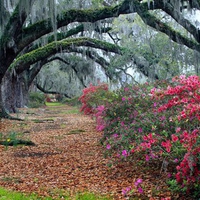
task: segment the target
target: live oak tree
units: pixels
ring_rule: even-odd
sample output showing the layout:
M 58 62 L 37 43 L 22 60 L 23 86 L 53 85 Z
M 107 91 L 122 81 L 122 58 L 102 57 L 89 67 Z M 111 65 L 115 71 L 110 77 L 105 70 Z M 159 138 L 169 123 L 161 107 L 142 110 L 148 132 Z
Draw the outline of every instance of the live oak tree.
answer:
M 135 70 L 135 72 L 141 72 L 148 77 L 148 81 L 158 79 L 171 79 L 171 77 L 178 75 L 182 73 L 198 73 L 199 66 L 198 57 L 198 53 L 190 49 L 183 45 L 178 44 L 170 40 L 168 36 L 147 26 L 141 19 L 137 14 L 130 14 L 121 16 L 115 19 L 113 23 L 113 28 L 108 34 L 116 33 L 118 36 L 112 36 L 118 45 L 125 46 L 128 52 L 114 59 L 111 64 L 115 70 L 117 66 L 123 67 L 128 70 L 132 69 L 131 71 Z M 184 29 L 177 24 L 177 23 L 170 19 L 168 17 L 165 13 L 158 11 L 154 11 L 161 18 L 167 20 L 169 25 L 185 33 Z M 131 59 L 134 55 L 138 55 L 138 57 L 143 57 L 144 61 L 144 68 L 138 68 Z M 138 80 L 141 81 L 142 76 L 138 76 L 138 73 L 134 73 L 134 80 Z M 123 75 L 123 71 L 121 70 L 121 71 Z
M 82 91 L 82 89 L 88 86 L 89 84 L 94 82 L 95 76 L 98 76 L 99 72 L 97 72 L 94 66 L 94 62 L 91 60 L 87 59 L 87 60 L 79 56 L 75 55 L 70 55 L 58 54 L 48 59 L 48 62 L 41 70 L 34 81 L 35 82 L 38 89 L 45 93 L 52 94 L 58 94 L 63 95 L 68 98 L 81 95 Z
M 186 2 L 190 10 L 195 9 L 200 10 L 200 0 L 187 1 L 179 0 L 158 0 L 154 1 L 150 0 L 146 1 L 138 0 L 108 1 L 98 1 L 95 5 L 100 7 L 93 7 L 95 1 L 74 1 L 70 0 L 66 1 L 62 0 L 57 1 L 51 0 L 2 0 L 0 3 L 0 78 L 1 89 L 0 94 L 0 116 L 4 117 L 8 116 L 6 112 L 4 102 L 8 103 L 7 107 L 14 111 L 18 99 L 20 102 L 20 96 L 24 92 L 18 88 L 28 87 L 31 82 L 40 70 L 46 60 L 58 53 L 65 51 L 65 53 L 74 52 L 82 48 L 100 49 L 106 52 L 111 52 L 117 54 L 123 54 L 124 48 L 113 43 L 109 43 L 105 41 L 84 35 L 84 31 L 79 29 L 83 23 L 101 24 L 102 21 L 110 18 L 115 18 L 122 14 L 137 13 L 147 25 L 167 35 L 173 41 L 179 44 L 184 45 L 198 53 L 200 52 L 200 32 L 199 27 L 184 17 L 185 4 L 182 2 Z M 168 23 L 157 16 L 155 10 L 162 11 L 172 18 L 188 33 L 184 34 L 174 29 Z M 132 55 L 132 58 L 137 66 L 142 69 L 144 65 L 137 55 Z M 23 81 L 19 79 L 29 79 L 29 84 L 23 85 Z M 23 75 L 24 72 L 27 76 Z

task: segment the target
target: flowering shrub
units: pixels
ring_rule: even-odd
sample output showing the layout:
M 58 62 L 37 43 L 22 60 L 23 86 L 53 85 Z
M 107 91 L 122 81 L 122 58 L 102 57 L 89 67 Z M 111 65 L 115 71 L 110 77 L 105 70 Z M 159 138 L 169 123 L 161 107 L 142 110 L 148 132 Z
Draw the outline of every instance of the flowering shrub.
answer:
M 159 116 L 158 114 L 154 112 L 155 107 L 157 103 L 152 103 L 152 100 L 149 95 L 152 87 L 146 83 L 147 84 L 132 86 L 128 86 L 121 90 L 122 91 L 117 91 L 119 97 L 118 100 L 114 101 L 107 107 L 104 120 L 106 125 L 104 131 L 104 140 L 106 144 L 108 143 L 112 145 L 110 149 L 113 153 L 117 153 L 118 157 L 125 158 L 123 157 L 131 156 L 132 158 L 136 158 L 137 153 L 145 150 L 148 154 L 144 155 L 147 160 L 156 157 L 151 149 L 155 143 L 154 148 L 158 149 L 156 145 L 158 141 L 155 134 L 155 130 L 160 130 L 164 133 L 163 125 L 168 123 L 166 117 L 162 115 Z M 125 149 L 127 152 L 125 155 Z M 140 157 L 142 155 L 137 155 Z M 164 132 L 167 133 L 167 130 Z
M 87 115 L 89 114 L 93 114 L 97 106 L 105 104 L 103 102 L 103 101 L 105 97 L 106 92 L 108 92 L 108 85 L 106 84 L 101 84 L 97 86 L 90 84 L 90 86 L 84 89 L 83 88 L 83 93 L 81 97 L 79 99 L 81 102 L 82 103 L 81 112 L 85 112 L 83 113 Z
M 98 131 L 103 131 L 105 127 L 105 122 L 103 118 L 104 116 L 105 106 L 103 105 L 101 105 L 97 107 L 96 110 L 95 114 L 94 114 L 96 118 L 97 127 L 96 127 Z
M 79 98 L 80 102 L 81 100 L 82 106 L 80 110 L 82 112 L 84 112 L 84 114 L 94 116 L 96 119 L 97 125 L 97 129 L 98 131 L 102 131 L 103 130 L 105 126 L 105 122 L 103 119 L 105 107 L 106 106 L 103 106 L 108 104 L 108 102 L 112 102 L 113 99 L 117 99 L 117 96 L 112 92 L 108 90 L 108 85 L 104 83 L 102 83 L 94 87 L 91 83 L 90 86 L 84 89 L 83 88 L 83 93 L 81 97 Z
M 181 161 L 176 168 L 178 172 L 176 174 L 176 181 L 189 189 L 194 189 L 194 185 L 200 183 L 200 145 L 199 127 L 200 117 L 200 78 L 197 76 L 188 76 L 190 77 L 183 76 L 173 78 L 174 86 L 168 86 L 167 89 L 159 90 L 154 88 L 151 92 L 153 94 L 153 98 L 156 99 L 161 100 L 166 97 L 170 97 L 166 103 L 158 107 L 158 112 L 166 112 L 172 109 L 176 109 L 176 115 L 174 115 L 172 120 L 175 121 L 178 126 L 175 133 L 171 135 L 171 139 L 161 143 L 165 146 L 167 152 L 171 152 L 172 143 L 178 143 L 180 147 L 184 149 L 185 155 L 181 154 Z M 176 150 L 174 147 L 174 151 Z
M 167 170 L 167 166 L 171 164 L 176 166 L 175 176 L 172 176 L 182 188 L 186 188 L 188 192 L 192 192 L 197 196 L 199 195 L 200 185 L 199 187 L 200 177 L 200 138 L 199 134 L 200 108 L 200 80 L 198 76 L 182 76 L 174 78 L 170 84 L 164 81 L 160 83 L 156 83 L 154 88 L 148 84 L 133 86 L 128 86 L 116 92 L 117 98 L 105 103 L 103 107 L 97 109 L 98 117 L 97 123 L 102 126 L 102 130 L 104 130 L 104 136 L 102 140 L 109 155 L 112 155 L 113 159 L 125 159 L 129 158 L 134 160 L 143 157 L 146 162 L 153 160 L 163 161 L 162 170 Z

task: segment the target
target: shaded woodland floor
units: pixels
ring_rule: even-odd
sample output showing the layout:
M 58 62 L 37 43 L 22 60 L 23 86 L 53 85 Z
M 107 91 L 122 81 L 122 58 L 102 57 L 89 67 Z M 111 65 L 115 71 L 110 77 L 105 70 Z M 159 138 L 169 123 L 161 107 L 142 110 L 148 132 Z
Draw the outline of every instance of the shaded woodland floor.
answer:
M 12 132 L 20 133 L 18 137 L 34 142 L 36 146 L 12 146 L 6 147 L 0 144 L 0 186 L 11 189 L 28 193 L 33 192 L 43 196 L 50 196 L 59 199 L 60 193 L 73 194 L 78 191 L 88 191 L 100 194 L 104 194 L 109 196 L 113 199 L 127 199 L 122 194 L 122 189 L 131 186 L 134 188 L 135 181 L 139 178 L 143 179 L 143 184 L 144 194 L 139 194 L 136 190 L 132 199 L 161 199 L 161 197 L 169 197 L 170 195 L 164 182 L 168 173 L 160 172 L 159 166 L 147 166 L 139 167 L 133 163 L 119 163 L 109 167 L 110 160 L 104 157 L 104 148 L 99 141 L 102 136 L 102 132 L 97 132 L 95 128 L 95 121 L 89 117 L 76 112 L 72 106 L 52 106 L 36 109 L 21 109 L 18 117 L 24 118 L 24 121 L 12 121 L 4 119 L 0 121 L 0 133 L 9 134 Z

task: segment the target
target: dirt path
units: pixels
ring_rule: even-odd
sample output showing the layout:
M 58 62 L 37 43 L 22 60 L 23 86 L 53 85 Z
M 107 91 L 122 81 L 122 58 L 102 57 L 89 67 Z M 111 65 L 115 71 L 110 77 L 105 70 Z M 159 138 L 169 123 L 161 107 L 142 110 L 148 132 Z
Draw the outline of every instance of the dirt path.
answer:
M 6 148 L 0 145 L 0 185 L 9 188 L 26 192 L 34 192 L 40 195 L 55 196 L 60 193 L 65 191 L 71 193 L 78 191 L 87 191 L 111 195 L 115 199 L 124 199 L 121 194 L 122 189 L 130 186 L 134 187 L 134 183 L 137 178 L 143 178 L 146 183 L 146 187 L 154 187 L 162 182 L 162 178 L 157 169 L 152 176 L 151 171 L 146 173 L 144 178 L 140 169 L 133 166 L 122 164 L 116 166 L 108 167 L 109 160 L 105 159 L 103 155 L 103 147 L 98 143 L 102 133 L 95 131 L 95 122 L 89 117 L 78 114 L 73 114 L 73 107 L 65 106 L 49 107 L 37 109 L 23 109 L 19 117 L 24 117 L 25 121 L 21 122 L 16 121 L 2 120 L 0 123 L 0 132 L 4 133 L 13 131 L 22 133 L 23 138 L 29 139 L 34 142 L 37 146 L 24 146 L 10 147 Z M 153 191 L 149 190 L 142 199 L 149 199 Z

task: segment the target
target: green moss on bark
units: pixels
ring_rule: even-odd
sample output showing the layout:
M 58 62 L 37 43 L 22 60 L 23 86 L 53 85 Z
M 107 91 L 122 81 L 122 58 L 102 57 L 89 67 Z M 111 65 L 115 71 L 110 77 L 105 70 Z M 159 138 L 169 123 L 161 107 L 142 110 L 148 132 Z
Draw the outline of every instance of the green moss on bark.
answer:
M 31 65 L 32 64 L 38 61 L 48 57 L 62 50 L 74 51 L 72 49 L 81 46 L 88 46 L 94 48 L 98 48 L 103 50 L 112 52 L 116 53 L 120 53 L 121 49 L 119 46 L 106 42 L 89 38 L 71 38 L 69 39 L 59 41 L 55 41 L 51 43 L 30 52 L 21 56 L 15 60 L 15 62 L 9 67 L 11 68 L 15 67 L 17 72 L 21 72 Z

